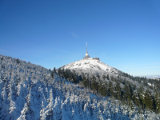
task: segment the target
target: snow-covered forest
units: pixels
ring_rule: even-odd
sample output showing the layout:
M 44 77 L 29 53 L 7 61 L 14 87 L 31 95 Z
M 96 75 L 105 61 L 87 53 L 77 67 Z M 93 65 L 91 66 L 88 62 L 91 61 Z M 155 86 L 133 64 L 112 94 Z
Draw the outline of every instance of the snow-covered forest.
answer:
M 131 108 L 131 107 L 122 103 L 122 102 L 111 97 L 106 96 L 104 97 L 96 93 L 92 90 L 79 84 L 76 84 L 65 79 L 64 77 L 60 76 L 55 72 L 49 70 L 40 66 L 36 65 L 17 59 L 0 55 L 0 119 L 3 120 L 40 120 L 38 119 L 45 120 L 104 120 L 108 119 L 113 120 L 122 120 L 137 119 L 135 120 L 144 119 L 151 119 L 158 120 L 160 119 L 160 115 L 148 110 L 143 111 L 140 112 L 138 108 L 135 106 Z
M 109 96 L 119 100 L 128 105 L 132 107 L 136 105 L 140 111 L 148 110 L 148 109 L 157 113 L 160 113 L 160 81 L 156 79 L 151 79 L 143 77 L 135 77 L 121 71 L 102 62 L 98 59 L 92 58 L 87 58 L 80 60 L 63 66 L 58 69 L 57 73 L 62 77 L 74 83 L 78 83 L 86 88 L 92 89 L 94 92 L 99 94 L 103 96 Z

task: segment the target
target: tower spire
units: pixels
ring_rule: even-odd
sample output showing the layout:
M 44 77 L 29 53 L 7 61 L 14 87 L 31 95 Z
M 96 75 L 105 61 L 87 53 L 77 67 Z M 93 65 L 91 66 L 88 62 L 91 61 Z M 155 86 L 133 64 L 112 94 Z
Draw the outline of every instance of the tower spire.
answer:
M 87 50 L 87 41 L 86 44 L 86 51 L 84 59 L 90 58 L 90 57 Z
M 87 41 L 86 44 L 86 54 L 88 54 L 87 47 Z

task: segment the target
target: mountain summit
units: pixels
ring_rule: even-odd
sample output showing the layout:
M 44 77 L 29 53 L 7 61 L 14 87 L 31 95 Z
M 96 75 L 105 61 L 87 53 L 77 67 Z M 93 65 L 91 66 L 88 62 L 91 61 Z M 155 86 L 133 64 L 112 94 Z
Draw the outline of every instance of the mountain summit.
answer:
M 63 70 L 69 69 L 67 70 L 75 71 L 75 72 L 80 74 L 80 73 L 84 72 L 82 73 L 88 73 L 93 75 L 98 74 L 104 74 L 115 75 L 119 75 L 117 74 L 121 72 L 115 68 L 103 63 L 104 62 L 101 62 L 99 58 L 95 57 L 97 58 L 93 58 L 89 56 L 87 49 L 87 43 L 86 45 L 86 51 L 85 55 L 83 59 L 69 64 L 63 66 L 59 69 L 65 69 Z
M 99 58 L 93 58 L 89 57 L 91 58 L 87 58 L 71 63 L 66 65 L 60 68 L 64 69 L 68 69 L 73 71 L 73 70 L 77 72 L 78 73 L 83 72 L 83 73 L 98 74 L 104 74 L 117 75 L 120 71 L 115 68 L 103 63 L 103 62 L 100 61 Z

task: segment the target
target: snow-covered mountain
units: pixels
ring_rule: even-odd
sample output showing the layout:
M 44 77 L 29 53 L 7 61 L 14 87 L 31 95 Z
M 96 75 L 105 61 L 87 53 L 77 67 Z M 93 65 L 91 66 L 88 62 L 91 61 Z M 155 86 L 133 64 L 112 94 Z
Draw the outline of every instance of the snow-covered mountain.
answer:
M 140 80 L 140 81 L 135 80 L 135 78 L 115 68 L 106 64 L 99 60 L 101 59 L 97 58 L 94 58 L 88 57 L 83 59 L 82 59 L 78 61 L 76 61 L 72 63 L 65 65 L 59 68 L 59 69 L 64 70 L 69 70 L 76 73 L 76 74 L 81 75 L 85 75 L 83 74 L 90 76 L 92 78 L 94 76 L 99 76 L 98 81 L 102 78 L 106 77 L 107 76 L 112 77 L 118 80 L 123 79 L 123 81 L 117 81 L 122 85 L 120 86 L 124 86 L 121 84 L 125 81 L 126 81 L 138 87 L 139 87 L 143 86 L 144 82 L 145 81 Z M 110 82 L 109 81 L 113 83 L 114 85 L 114 82 L 108 78 L 107 79 L 103 79 L 102 82 L 106 81 Z M 148 83 L 150 84 L 152 84 L 148 82 L 146 78 L 147 85 Z
M 111 77 L 117 79 L 117 78 L 119 79 L 120 78 L 124 80 L 122 81 L 118 81 L 121 86 L 123 86 L 122 83 L 123 82 L 126 81 L 130 83 L 136 85 L 134 86 L 140 87 L 140 83 L 137 82 L 132 79 L 125 73 L 113 67 L 106 64 L 101 61 L 100 60 L 99 58 L 95 58 L 87 57 L 89 58 L 85 58 L 63 66 L 58 69 L 63 70 L 69 70 L 79 75 L 85 76 L 89 76 L 89 78 L 92 78 L 93 76 L 95 77 L 99 77 L 96 79 L 98 83 L 98 81 L 105 82 L 113 82 L 111 83 L 115 84 L 115 81 L 111 80 L 110 81 Z
M 94 74 L 105 74 L 103 73 L 107 74 L 116 75 L 120 73 L 120 71 L 115 68 L 112 67 L 106 64 L 105 64 L 98 59 L 96 58 L 86 58 L 88 59 L 84 59 L 71 63 L 66 65 L 60 68 L 62 69 L 66 69 L 73 70 L 80 73 L 80 72 Z
M 92 58 L 88 56 L 85 56 L 84 59 L 65 65 L 59 68 L 59 72 L 61 76 L 75 83 L 77 83 L 81 84 L 87 88 L 91 89 L 97 93 L 102 95 L 105 96 L 111 96 L 115 98 L 124 102 L 129 105 L 131 104 L 134 105 L 139 106 L 139 108 L 143 108 L 140 110 L 148 109 L 152 110 L 156 112 L 160 111 L 160 105 L 159 107 L 160 101 L 160 95 L 159 93 L 160 89 L 159 81 L 151 79 L 140 77 L 135 77 L 121 71 L 102 62 L 97 58 Z M 82 79 L 80 78 L 79 77 L 79 76 L 83 78 Z M 78 80 L 78 81 L 75 79 L 79 78 Z
M 40 66 L 36 65 L 17 59 L 0 55 L 0 120 L 104 120 L 108 119 L 113 120 L 146 119 L 152 119 L 156 120 L 160 119 L 159 115 L 149 111 L 145 111 L 144 113 L 139 113 L 137 108 L 131 108 L 123 104 L 119 101 L 108 97 L 103 97 L 95 95 L 91 90 L 82 87 L 77 84 L 74 84 L 65 79 L 61 78 L 58 74 L 54 73 L 54 76 L 51 76 L 51 71 L 47 69 Z M 111 69 L 113 68 L 108 67 L 108 70 Z M 115 74 L 117 69 L 112 69 L 115 70 Z M 104 66 L 104 70 L 106 69 Z

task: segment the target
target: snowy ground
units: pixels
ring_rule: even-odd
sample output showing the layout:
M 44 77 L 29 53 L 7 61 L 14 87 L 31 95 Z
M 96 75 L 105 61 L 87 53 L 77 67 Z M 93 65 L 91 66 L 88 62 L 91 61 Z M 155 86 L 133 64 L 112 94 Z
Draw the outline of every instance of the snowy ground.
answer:
M 136 108 L 131 110 L 128 106 L 122 105 L 120 102 L 107 97 L 101 97 L 94 94 L 90 91 L 86 89 L 72 83 L 68 82 L 64 79 L 60 78 L 58 75 L 54 75 L 54 78 L 51 78 L 49 70 L 45 69 L 45 68 L 21 61 L 8 57 L 0 56 L 0 116 L 0 120 L 17 120 L 15 119 L 22 120 L 39 120 L 37 119 L 46 120 L 89 120 L 122 120 L 137 119 L 135 120 L 143 119 L 156 120 L 160 119 L 160 115 L 156 115 L 155 113 L 149 111 L 142 114 L 139 114 Z

